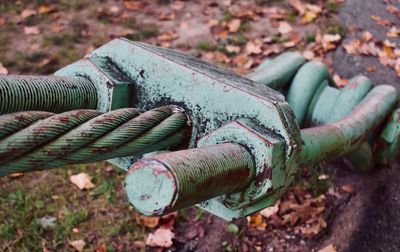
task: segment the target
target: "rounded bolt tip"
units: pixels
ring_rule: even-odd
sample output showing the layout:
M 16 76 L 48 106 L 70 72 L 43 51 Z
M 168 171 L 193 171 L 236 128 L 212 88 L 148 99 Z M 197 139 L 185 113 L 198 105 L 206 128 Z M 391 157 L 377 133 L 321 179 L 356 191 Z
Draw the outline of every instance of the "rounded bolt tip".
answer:
M 174 176 L 168 168 L 159 161 L 150 158 L 146 159 L 143 159 L 137 162 L 129 169 L 129 173 L 125 181 L 125 186 L 128 199 L 135 207 L 138 211 L 145 215 L 162 215 L 167 213 L 174 204 L 177 192 L 176 191 L 177 188 Z

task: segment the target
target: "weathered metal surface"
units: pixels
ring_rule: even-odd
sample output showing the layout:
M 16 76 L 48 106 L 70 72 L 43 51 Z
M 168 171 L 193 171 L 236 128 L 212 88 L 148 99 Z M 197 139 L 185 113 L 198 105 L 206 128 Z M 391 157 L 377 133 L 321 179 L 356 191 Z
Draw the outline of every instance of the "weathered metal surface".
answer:
M 116 110 L 103 114 L 97 111 L 89 110 L 76 110 L 54 115 L 50 113 L 36 112 L 25 112 L 8 115 L 0 116 L 0 126 L 6 126 L 0 132 L 5 132 L 0 140 L 0 177 L 13 172 L 29 171 L 56 167 L 68 164 L 85 163 L 142 153 L 149 148 L 156 150 L 164 149 L 177 145 L 182 142 L 187 131 L 187 117 L 182 113 L 174 113 L 173 108 L 163 107 L 146 112 L 142 114 L 136 109 L 128 108 Z M 25 128 L 13 127 L 20 119 L 25 123 Z M 171 135 L 175 135 L 172 139 L 168 139 Z M 163 141 L 158 147 L 156 144 Z M 176 135 L 179 131 L 181 134 Z
M 226 143 L 199 148 L 196 148 L 151 156 L 143 159 L 137 162 L 129 169 L 125 184 L 126 191 L 129 201 L 139 209 L 141 213 L 148 215 L 162 215 L 203 201 L 217 196 L 236 191 L 245 187 L 253 178 L 255 168 L 251 154 L 243 146 L 232 143 Z
M 18 80 L 14 86 L 0 77 L 0 96 L 6 94 L 5 111 L 35 108 L 57 102 L 58 98 L 44 102 L 40 101 L 58 82 L 49 79 L 82 81 L 78 87 L 89 91 L 69 94 L 62 85 L 56 91 L 69 101 L 65 104 L 61 102 L 54 109 L 70 109 L 75 105 L 81 107 L 81 94 L 92 97 L 87 103 L 101 111 L 115 110 L 105 114 L 91 110 L 72 111 L 57 115 L 44 112 L 23 112 L 0 117 L 0 176 L 19 171 L 27 171 L 71 164 L 117 158 L 109 161 L 127 170 L 137 159 L 136 155 L 169 148 L 184 143 L 198 148 L 147 157 L 134 164 L 126 180 L 128 198 L 142 213 L 159 215 L 195 204 L 225 219 L 231 219 L 247 215 L 273 204 L 287 189 L 294 177 L 299 166 L 311 165 L 341 154 L 359 170 L 368 172 L 375 162 L 387 165 L 398 151 L 400 142 L 400 113 L 398 109 L 389 116 L 398 102 L 398 95 L 394 89 L 385 85 L 372 89 L 371 80 L 361 76 L 355 77 L 342 89 L 338 89 L 325 66 L 318 62 L 308 62 L 298 53 L 286 53 L 262 64 L 249 76 L 253 81 L 222 70 L 201 61 L 170 50 L 121 39 L 117 39 L 96 50 L 82 60 L 60 70 L 55 74 L 63 77 L 37 77 L 39 89 L 29 87 L 23 77 L 10 77 Z M 10 94 L 16 94 L 19 100 L 32 92 L 33 101 L 11 103 Z M 166 105 L 174 105 L 151 110 L 142 114 L 131 106 L 144 110 Z M 267 87 L 276 89 L 286 95 L 287 103 L 281 95 Z M 318 127 L 300 130 L 298 125 Z M 189 137 L 188 120 L 194 127 Z M 71 106 L 69 98 L 80 100 Z
M 400 148 L 400 109 L 395 109 L 397 110 L 393 111 L 385 126 L 377 140 L 374 147 L 376 154 L 376 159 L 378 163 L 386 165 L 390 163 L 395 157 L 398 153 Z
M 54 112 L 58 113 L 75 109 L 95 109 L 97 104 L 97 95 L 95 87 L 93 83 L 84 78 L 78 77 L 35 76 L 1 75 L 0 78 L 0 115 L 19 111 L 32 110 L 37 110 Z
M 199 140 L 198 145 L 205 147 L 210 145 L 233 142 L 240 144 L 248 149 L 254 158 L 255 164 L 255 172 L 254 179 L 250 181 L 247 186 L 238 191 L 234 192 L 200 203 L 200 207 L 217 215 L 225 219 L 232 219 L 248 215 L 262 209 L 264 205 L 273 204 L 285 191 L 286 186 L 288 186 L 294 177 L 297 171 L 297 167 L 289 160 L 285 160 L 285 144 L 280 137 L 271 133 L 248 120 L 239 120 L 225 125 Z
M 72 64 L 56 74 L 67 74 L 79 73 L 86 76 L 82 71 L 88 70 L 81 70 L 95 58 L 106 58 L 131 79 L 135 85 L 136 96 L 134 100 L 134 106 L 141 109 L 147 110 L 154 107 L 173 104 L 182 107 L 189 116 L 193 126 L 193 131 L 191 137 L 190 146 L 195 147 L 198 139 L 215 130 L 227 122 L 242 118 L 248 118 L 253 120 L 262 128 L 268 129 L 271 133 L 279 136 L 285 141 L 285 159 L 291 159 L 294 155 L 293 151 L 300 145 L 300 131 L 294 120 L 293 113 L 288 105 L 280 94 L 262 85 L 224 70 L 215 67 L 200 60 L 177 52 L 123 39 L 117 39 L 94 51 L 82 61 Z M 129 167 L 136 159 L 123 159 L 118 162 L 120 166 Z M 95 83 L 94 77 L 87 77 Z
M 350 114 L 341 120 L 334 123 L 329 124 L 312 128 L 304 129 L 301 131 L 303 142 L 303 146 L 301 154 L 298 161 L 299 165 L 311 165 L 330 158 L 348 153 L 362 145 L 371 132 L 384 122 L 387 116 L 391 112 L 398 101 L 398 96 L 396 91 L 393 87 L 386 85 L 381 85 L 373 89 Z
M 95 86 L 98 99 L 97 102 L 97 111 L 106 112 L 115 109 L 127 107 L 133 107 L 135 96 L 135 82 L 127 76 L 126 72 L 123 71 L 107 57 L 92 57 L 88 58 L 85 58 L 77 62 L 58 70 L 55 74 L 57 76 L 81 76 L 91 81 Z

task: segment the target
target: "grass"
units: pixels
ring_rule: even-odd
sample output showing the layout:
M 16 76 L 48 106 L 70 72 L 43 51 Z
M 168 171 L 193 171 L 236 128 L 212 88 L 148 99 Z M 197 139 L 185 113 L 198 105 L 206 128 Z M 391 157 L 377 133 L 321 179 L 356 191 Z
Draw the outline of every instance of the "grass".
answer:
M 42 251 L 46 248 L 52 251 L 64 251 L 69 248 L 68 241 L 83 239 L 89 244 L 86 248 L 91 247 L 91 251 L 95 250 L 98 244 L 104 243 L 109 246 L 107 251 L 115 251 L 112 242 L 120 245 L 127 250 L 130 244 L 136 240 L 143 240 L 148 232 L 143 226 L 139 226 L 134 219 L 134 212 L 125 199 L 122 181 L 126 173 L 115 169 L 111 174 L 104 171 L 104 162 L 95 164 L 75 166 L 71 168 L 26 174 L 18 179 L 0 178 L 0 219 L 5 221 L 0 222 L 0 251 Z M 89 191 L 79 191 L 74 185 L 69 182 L 69 175 L 87 171 L 93 178 L 96 188 Z M 39 220 L 45 216 L 56 217 L 55 226 L 51 228 L 42 227 Z
M 200 50 L 205 51 L 213 51 L 217 49 L 218 45 L 215 43 L 211 41 L 202 41 L 198 42 L 196 47 Z

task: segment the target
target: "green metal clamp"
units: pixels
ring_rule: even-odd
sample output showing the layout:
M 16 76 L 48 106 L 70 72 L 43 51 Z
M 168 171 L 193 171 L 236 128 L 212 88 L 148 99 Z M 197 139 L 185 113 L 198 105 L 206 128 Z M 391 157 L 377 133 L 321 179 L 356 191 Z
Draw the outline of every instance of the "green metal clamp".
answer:
M 128 171 L 125 187 L 129 201 L 141 212 L 148 215 L 160 215 L 195 204 L 208 211 L 228 220 L 248 215 L 275 203 L 290 185 L 299 167 L 316 163 L 342 154 L 361 170 L 369 170 L 374 163 L 387 164 L 398 152 L 400 133 L 399 110 L 394 110 L 398 102 L 398 94 L 394 88 L 384 85 L 373 88 L 371 81 L 361 76 L 353 78 L 345 88 L 338 89 L 325 66 L 318 62 L 308 62 L 298 53 L 285 53 L 272 60 L 266 61 L 245 78 L 177 52 L 123 39 L 116 39 L 94 51 L 81 60 L 61 69 L 53 77 L 37 77 L 32 94 L 36 98 L 26 107 L 23 102 L 27 81 L 25 77 L 0 77 L 0 94 L 7 98 L 3 103 L 0 99 L 0 112 L 5 113 L 30 109 L 40 109 L 57 112 L 78 108 L 94 108 L 101 112 L 91 110 L 73 111 L 58 115 L 42 112 L 22 112 L 26 117 L 15 114 L 0 116 L 0 153 L 6 158 L 0 161 L 0 176 L 13 171 L 30 171 L 65 164 L 113 158 L 110 162 Z M 41 136 L 41 142 L 34 143 L 14 158 L 7 154 L 14 143 L 20 141 L 22 151 L 24 141 L 31 141 L 34 133 L 43 131 L 38 128 L 53 128 L 59 133 Z M 166 106 L 180 112 L 176 114 L 170 124 L 144 116 L 154 108 Z M 139 159 L 143 153 L 164 149 L 183 142 L 187 117 L 191 128 L 190 137 L 179 147 L 184 150 L 162 153 L 150 153 Z M 40 97 L 54 89 L 53 101 L 64 97 L 69 105 L 49 106 L 52 102 L 43 102 Z M 59 118 L 69 118 L 73 116 L 70 129 L 62 129 Z M 89 114 L 81 121 L 73 123 L 80 113 Z M 126 147 L 125 140 L 131 132 L 133 143 Z M 14 95 L 19 102 L 7 106 Z M 76 99 L 75 107 L 69 103 Z M 96 157 L 89 157 L 92 150 Z M 18 127 L 17 119 L 23 122 Z M 30 150 L 37 145 L 39 150 Z

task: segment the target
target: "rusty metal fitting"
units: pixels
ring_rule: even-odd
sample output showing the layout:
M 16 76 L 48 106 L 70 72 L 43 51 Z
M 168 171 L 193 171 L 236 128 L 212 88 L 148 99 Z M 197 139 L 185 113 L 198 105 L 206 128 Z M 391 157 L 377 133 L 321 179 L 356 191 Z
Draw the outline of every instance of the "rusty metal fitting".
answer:
M 224 144 L 214 145 L 201 148 L 197 148 L 155 155 L 142 159 L 134 164 L 129 170 L 125 182 L 126 193 L 129 201 L 142 213 L 146 215 L 161 215 L 225 194 L 231 193 L 239 190 L 247 186 L 253 178 L 254 172 L 254 165 L 252 156 L 247 149 L 240 145 L 232 143 L 226 143 Z

